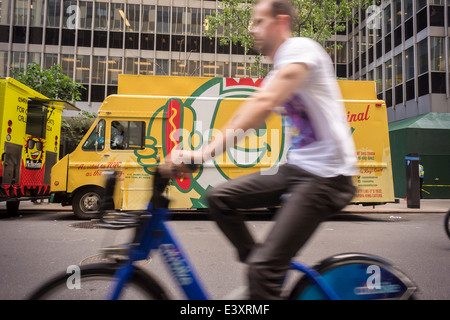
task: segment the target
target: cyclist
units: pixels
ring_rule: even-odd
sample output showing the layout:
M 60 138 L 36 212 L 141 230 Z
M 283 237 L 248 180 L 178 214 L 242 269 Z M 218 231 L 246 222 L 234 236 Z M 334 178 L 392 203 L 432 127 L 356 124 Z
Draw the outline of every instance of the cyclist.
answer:
M 256 48 L 272 60 L 274 68 L 265 79 L 261 89 L 240 107 L 236 115 L 222 130 L 223 134 L 221 139 L 216 138 L 201 150 L 193 151 L 174 150 L 166 161 L 165 170 L 187 171 L 185 164 L 190 162 L 201 163 L 223 152 L 227 146 L 233 145 L 236 131 L 260 127 L 271 112 L 280 112 L 286 117 L 291 133 L 290 147 L 287 163 L 279 166 L 278 170 L 272 174 L 256 173 L 234 179 L 218 186 L 208 193 L 208 204 L 212 215 L 221 229 L 237 249 L 240 260 L 248 264 L 249 299 L 280 299 L 282 282 L 292 257 L 298 252 L 321 222 L 336 213 L 349 203 L 355 194 L 355 188 L 352 181 L 356 159 L 354 143 L 351 137 L 340 92 L 329 56 L 319 44 L 309 38 L 292 38 L 293 11 L 289 0 L 258 0 L 254 6 L 251 30 Z M 275 223 L 264 242 L 257 245 L 237 210 L 277 206 L 281 205 L 275 217 Z

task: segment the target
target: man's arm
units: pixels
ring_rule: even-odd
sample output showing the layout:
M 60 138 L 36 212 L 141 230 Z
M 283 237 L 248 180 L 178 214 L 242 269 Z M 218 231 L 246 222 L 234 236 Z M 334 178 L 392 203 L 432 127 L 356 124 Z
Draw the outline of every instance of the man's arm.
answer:
M 302 63 L 294 63 L 282 66 L 265 89 L 259 91 L 242 105 L 227 124 L 221 129 L 222 135 L 218 135 L 219 138 L 212 141 L 202 150 L 195 151 L 179 150 L 173 150 L 166 160 L 167 166 L 161 169 L 168 175 L 173 171 L 184 172 L 188 172 L 189 168 L 183 164 L 189 163 L 200 164 L 220 154 L 226 150 L 227 146 L 234 145 L 236 136 L 236 131 L 240 129 L 245 132 L 250 129 L 255 129 L 259 128 L 274 109 L 292 97 L 297 89 L 302 86 L 308 74 L 308 68 L 306 64 Z
M 306 64 L 300 63 L 294 63 L 283 66 L 276 74 L 267 87 L 263 90 L 259 91 L 250 99 L 245 102 L 238 110 L 229 122 L 221 129 L 222 133 L 222 140 L 213 140 L 203 151 L 203 162 L 221 153 L 226 149 L 227 143 L 232 142 L 230 139 L 234 139 L 236 130 L 241 129 L 246 132 L 249 129 L 255 129 L 259 128 L 274 109 L 292 97 L 296 90 L 303 85 L 308 73 L 308 68 Z

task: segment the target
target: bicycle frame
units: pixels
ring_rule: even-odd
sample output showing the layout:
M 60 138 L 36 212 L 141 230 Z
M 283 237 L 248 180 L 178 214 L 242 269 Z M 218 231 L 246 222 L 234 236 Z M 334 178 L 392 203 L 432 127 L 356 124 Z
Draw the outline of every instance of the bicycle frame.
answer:
M 145 217 L 145 221 L 138 239 L 139 246 L 130 248 L 129 260 L 123 267 L 119 268 L 116 274 L 117 281 L 109 298 L 114 300 L 119 298 L 123 286 L 131 276 L 135 268 L 132 262 L 146 259 L 151 250 L 160 249 L 164 260 L 174 278 L 186 296 L 190 300 L 206 300 L 210 299 L 193 265 L 185 254 L 180 242 L 172 231 L 169 225 L 165 223 L 169 215 L 169 210 L 165 208 L 154 209 L 150 203 L 147 211 L 152 214 Z M 338 301 L 339 297 L 317 271 L 299 262 L 291 262 L 291 269 L 299 271 L 307 275 L 323 292 L 329 299 Z

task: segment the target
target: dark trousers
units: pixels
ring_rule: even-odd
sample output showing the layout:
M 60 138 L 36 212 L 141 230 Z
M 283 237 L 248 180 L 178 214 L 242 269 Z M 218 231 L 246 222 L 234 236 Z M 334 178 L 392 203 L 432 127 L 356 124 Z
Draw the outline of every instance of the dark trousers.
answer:
M 338 212 L 350 202 L 355 193 L 356 189 L 353 185 L 351 177 L 343 176 L 327 178 L 316 176 L 294 165 L 287 164 L 280 166 L 275 175 L 262 175 L 258 173 L 240 177 L 229 181 L 211 190 L 208 194 L 208 203 L 212 216 L 217 222 L 219 227 L 237 249 L 240 260 L 248 264 L 250 299 L 280 299 L 282 284 L 292 258 L 306 242 L 321 222 Z M 275 224 L 263 243 L 256 244 L 237 209 L 245 209 L 271 207 L 281 205 L 275 216 Z

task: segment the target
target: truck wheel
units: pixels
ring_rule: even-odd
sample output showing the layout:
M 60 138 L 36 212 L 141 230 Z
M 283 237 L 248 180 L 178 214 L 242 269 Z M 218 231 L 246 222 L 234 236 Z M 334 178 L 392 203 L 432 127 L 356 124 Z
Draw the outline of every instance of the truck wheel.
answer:
M 20 201 L 16 200 L 6 201 L 7 212 L 8 216 L 17 216 L 19 211 L 19 207 Z
M 76 192 L 73 199 L 72 206 L 75 216 L 79 219 L 87 219 L 100 218 L 100 205 L 102 197 L 104 193 L 104 189 L 97 187 L 87 187 Z

